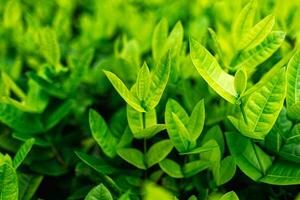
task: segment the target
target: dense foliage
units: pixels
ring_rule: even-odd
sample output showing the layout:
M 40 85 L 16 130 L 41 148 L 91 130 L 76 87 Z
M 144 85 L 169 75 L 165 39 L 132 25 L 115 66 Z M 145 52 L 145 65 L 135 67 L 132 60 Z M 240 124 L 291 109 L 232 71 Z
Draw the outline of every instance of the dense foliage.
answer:
M 286 199 L 300 199 L 300 50 L 300 0 L 264 0 L 260 1 L 226 0 L 212 1 L 206 0 L 42 0 L 1 0 L 0 8 L 0 200 L 56 199 L 119 200 L 133 200 L 137 199 L 156 200 L 187 199 L 191 200 Z

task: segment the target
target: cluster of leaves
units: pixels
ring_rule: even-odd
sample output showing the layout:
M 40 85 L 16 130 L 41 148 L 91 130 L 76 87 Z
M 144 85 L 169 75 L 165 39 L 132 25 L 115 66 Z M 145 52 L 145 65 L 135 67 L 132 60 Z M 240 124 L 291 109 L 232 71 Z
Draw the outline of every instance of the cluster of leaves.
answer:
M 300 199 L 300 192 L 300 25 L 300 2 L 296 0 L 286 1 L 276 1 L 270 0 L 256 1 L 162 0 L 113 0 L 59 0 L 43 1 L 21 0 L 0 0 L 0 192 L 0 199 L 7 200 L 51 199 L 148 200 L 164 199 L 215 200 L 260 199 Z

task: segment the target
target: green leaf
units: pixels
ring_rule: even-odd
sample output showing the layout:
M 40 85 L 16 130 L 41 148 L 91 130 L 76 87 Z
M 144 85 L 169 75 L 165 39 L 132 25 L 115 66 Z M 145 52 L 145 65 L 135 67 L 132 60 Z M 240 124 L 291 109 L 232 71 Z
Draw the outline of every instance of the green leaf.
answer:
M 13 160 L 13 166 L 16 170 L 18 168 L 25 158 L 30 151 L 35 142 L 35 139 L 33 138 L 26 140 L 24 144 L 20 147 Z
M 142 152 L 137 149 L 133 148 L 120 148 L 122 149 L 118 149 L 117 152 L 120 157 L 129 163 L 140 169 L 146 169 L 146 166 L 144 160 L 144 156 Z
M 152 53 L 153 57 L 156 62 L 160 62 L 159 61 L 167 51 L 165 44 L 167 40 L 168 36 L 168 21 L 165 19 L 167 18 L 163 18 L 157 25 L 154 30 L 153 36 L 152 39 Z
M 45 28 L 41 30 L 40 29 L 39 38 L 39 43 L 41 51 L 43 55 L 47 61 L 49 63 L 55 67 L 57 69 L 58 66 L 60 61 L 60 54 L 59 45 L 56 37 L 56 33 L 52 30 L 49 28 Z
M 18 175 L 19 189 L 19 199 L 24 200 L 31 200 L 34 195 L 35 194 L 43 179 L 43 176 L 38 175 L 34 175 L 24 174 L 22 173 Z
M 101 173 L 108 175 L 115 173 L 118 171 L 117 169 L 110 165 L 105 161 L 100 158 L 96 158 L 87 154 L 83 152 L 81 152 L 75 151 L 76 154 L 84 163 L 98 172 Z
M 141 105 L 139 100 L 131 93 L 123 82 L 114 74 L 108 71 L 103 70 L 105 74 L 113 86 L 122 98 L 131 106 L 136 110 L 140 112 L 145 112 L 144 108 Z
M 45 128 L 48 130 L 52 128 L 57 124 L 64 118 L 66 117 L 66 116 L 70 111 L 73 105 L 73 101 L 71 100 L 67 100 L 57 107 L 50 111 L 49 111 L 45 117 L 45 122 L 44 120 Z
M 159 163 L 161 161 L 172 151 L 173 147 L 173 145 L 170 140 L 163 140 L 161 141 L 160 141 L 151 146 L 149 150 L 146 155 L 146 159 L 147 167 L 149 168 L 155 164 Z
M 3 27 L 7 28 L 11 28 L 15 27 L 20 26 L 20 22 L 22 21 L 22 6 L 20 1 L 18 0 L 12 0 L 7 2 L 6 1 L 3 17 Z M 3 13 L 3 9 L 2 7 L 2 11 Z M 11 14 L 14 13 L 14 15 Z M 4 5 L 3 3 L 2 5 Z
M 188 146 L 189 142 L 187 141 L 192 141 L 190 137 L 190 134 L 186 127 L 183 123 L 175 113 L 172 113 L 172 116 L 173 120 L 175 123 L 177 127 L 179 134 L 180 137 L 182 142 L 184 145 L 185 149 L 188 149 Z
M 175 196 L 170 192 L 161 187 L 158 186 L 153 183 L 146 183 L 146 185 L 144 187 L 144 194 L 143 199 L 146 200 L 155 200 L 159 199 L 168 200 L 175 200 Z
M 193 39 L 191 39 L 190 42 L 190 52 L 192 61 L 198 72 L 207 83 L 223 98 L 231 103 L 235 103 L 237 96 L 237 94 L 234 88 L 234 76 L 228 74 L 224 71 L 222 69 L 217 61 L 200 43 Z
M 212 40 L 212 46 L 214 51 L 218 56 L 221 66 L 224 66 L 225 65 L 223 61 L 223 56 L 220 45 L 218 40 L 217 35 L 213 29 L 209 28 L 208 29 L 208 30 L 210 34 L 210 36 Z
M 296 163 L 300 163 L 300 147 L 299 142 L 295 143 L 290 143 L 284 144 L 281 148 L 279 152 L 279 154 L 283 159 L 291 161 Z
M 179 103 L 172 99 L 169 99 L 167 103 L 165 113 L 165 119 L 167 131 L 170 138 L 175 147 L 179 152 L 183 152 L 187 150 L 188 145 L 188 141 L 187 138 L 183 137 L 183 133 L 180 130 L 177 123 L 175 122 L 174 118 L 174 116 L 178 116 L 175 118 L 179 118 L 181 123 L 186 124 L 188 124 L 189 120 L 189 118 L 187 114 L 184 110 L 180 105 Z
M 237 58 L 231 65 L 232 66 L 236 69 L 243 68 L 245 68 L 248 75 L 250 75 L 255 70 L 257 66 L 266 60 L 280 47 L 283 42 L 285 38 L 285 33 L 281 31 L 272 31 L 260 44 L 253 48 L 245 51 L 243 51 L 239 54 Z
M 25 100 L 26 99 L 26 95 L 22 90 L 11 78 L 7 73 L 3 72 L 1 72 L 1 76 L 3 83 L 7 89 L 11 89 L 15 94 L 15 95 L 22 100 Z
M 287 71 L 287 81 L 288 79 L 287 86 L 287 94 L 286 98 L 287 106 L 288 108 L 293 106 L 295 104 L 299 104 L 300 102 L 300 51 L 298 51 L 291 59 L 288 64 Z
M 272 159 L 269 155 L 262 151 L 260 147 L 259 147 L 247 138 L 237 133 L 231 132 L 225 133 L 230 153 L 235 159 L 236 163 L 241 170 L 242 171 L 249 177 L 253 180 L 257 181 L 264 176 L 272 165 Z
M 30 133 L 38 133 L 43 131 L 44 129 L 43 125 L 40 119 L 39 115 L 23 112 L 11 105 L 4 103 L 0 103 L 0 121 L 16 131 L 29 134 Z
M 277 118 L 276 122 L 271 130 L 267 135 L 265 138 L 264 145 L 267 149 L 267 150 L 278 153 L 283 143 L 284 138 L 288 138 L 290 134 L 289 135 L 292 125 L 292 123 L 289 119 L 288 121 L 286 110 L 284 106 L 280 113 L 278 118 Z
M 162 61 L 161 63 L 156 66 L 155 70 L 151 75 L 151 80 L 149 88 L 149 91 L 151 91 L 145 100 L 145 105 L 147 109 L 147 110 L 151 110 L 155 108 L 159 102 L 166 87 L 169 79 L 171 68 L 171 58 L 169 53 Z
M 183 173 L 185 178 L 191 177 L 206 169 L 210 166 L 210 163 L 206 161 L 199 160 L 195 160 L 197 161 L 194 161 L 187 163 L 183 166 Z
M 149 85 L 150 79 L 150 72 L 146 62 L 145 62 L 141 68 L 140 68 L 137 79 L 136 84 L 137 90 L 137 94 L 138 98 L 142 101 L 144 101 L 148 95 L 149 91 L 150 83 Z
M 61 85 L 54 84 L 54 83 L 39 76 L 35 73 L 33 72 L 29 72 L 25 74 L 27 75 L 27 76 L 38 84 L 44 91 L 53 96 L 58 98 L 63 99 L 67 97 L 67 93 L 64 90 Z
M 85 200 L 113 200 L 113 198 L 109 190 L 102 184 L 101 184 L 97 186 L 93 188 L 92 188 L 85 198 Z
M 239 14 L 237 18 L 235 20 L 233 24 L 233 38 L 238 41 L 234 41 L 237 43 L 240 39 L 240 36 L 244 35 L 252 26 L 254 21 L 256 6 L 256 2 L 255 0 L 251 0 L 242 10 Z
M 117 138 L 114 137 L 111 132 L 102 116 L 97 113 L 96 111 L 92 110 L 90 110 L 89 115 L 89 122 L 92 134 L 92 135 L 98 144 L 106 155 L 112 158 L 115 157 L 116 153 L 116 149 L 118 142 Z
M 219 145 L 215 142 L 210 142 L 208 141 L 204 146 L 198 147 L 196 148 L 191 151 L 180 153 L 180 155 L 186 155 L 197 154 L 210 151 L 214 150 L 214 149 L 219 147 Z
M 68 79 L 65 83 L 64 88 L 69 92 L 75 92 L 81 82 L 87 74 L 87 71 L 90 64 L 92 60 L 94 54 L 94 50 L 89 50 L 82 54 L 78 59 L 78 55 L 74 56 L 72 60 L 71 61 L 71 73 Z
M 205 117 L 205 113 L 204 100 L 200 100 L 196 105 L 194 108 L 190 117 L 189 124 L 188 122 L 187 128 L 189 132 L 190 137 L 190 141 L 196 141 L 199 137 L 202 132 L 204 125 Z
M 145 129 L 156 127 L 158 125 L 157 122 L 156 112 L 155 109 L 151 110 L 147 112 L 142 113 L 135 110 L 130 106 L 127 106 L 127 118 L 129 126 L 134 135 L 139 135 L 140 132 L 144 131 L 149 132 Z
M 169 49 L 172 57 L 173 57 L 179 53 L 182 47 L 183 40 L 184 34 L 183 27 L 180 21 L 178 21 L 175 25 L 170 34 L 166 42 L 166 47 L 168 51 Z
M 141 113 L 133 108 L 131 106 L 127 105 L 127 116 L 128 124 L 133 134 L 137 133 L 143 130 L 144 128 L 144 126 L 143 113 Z M 146 116 L 146 113 L 145 114 Z
M 154 125 L 143 130 L 134 134 L 134 137 L 137 139 L 144 139 L 144 138 L 148 139 L 154 136 L 158 133 L 166 129 L 166 126 L 163 124 L 156 124 L 158 125 Z
M 254 26 L 254 27 L 245 32 L 242 36 L 238 45 L 239 50 L 240 49 L 247 50 L 251 49 L 255 47 L 263 41 L 271 31 L 275 23 L 275 17 L 272 15 L 268 15 Z
M 211 140 L 210 140 L 204 144 L 203 144 L 202 148 L 204 149 L 208 149 L 206 151 L 202 151 L 201 154 L 201 159 L 205 160 L 210 162 L 212 166 L 213 166 L 220 162 L 221 158 L 221 152 L 217 142 L 213 139 Z M 208 150 L 209 149 L 211 150 Z
M 295 163 L 286 161 L 283 161 L 279 160 L 272 165 L 267 172 L 266 176 L 259 180 L 262 182 L 275 185 L 296 185 L 300 184 L 300 172 L 299 163 Z
M 228 192 L 222 196 L 219 200 L 239 200 L 239 199 L 235 192 L 233 191 L 229 192 Z
M 223 154 L 225 150 L 225 146 L 224 137 L 221 129 L 219 125 L 214 125 L 216 126 L 211 127 L 206 133 L 203 138 L 201 142 L 201 144 L 205 144 L 206 143 L 210 140 L 215 140 L 220 148 L 221 154 Z
M 214 165 L 213 168 L 213 172 L 217 185 L 219 186 L 224 184 L 231 180 L 235 174 L 236 170 L 236 164 L 234 159 L 233 156 L 226 156 L 218 165 Z
M 300 102 L 298 103 L 297 103 L 293 105 L 288 107 L 287 111 L 288 115 L 288 117 L 296 121 L 300 121 L 300 114 L 299 116 L 300 110 Z
M 278 116 L 282 108 L 285 97 L 286 91 L 286 78 L 284 69 L 282 69 L 272 79 L 263 86 L 249 96 L 249 97 L 243 108 L 246 116 L 247 122 L 245 121 L 243 116 L 239 113 L 239 117 L 235 117 L 229 116 L 228 118 L 237 129 L 244 135 L 251 138 L 259 139 L 263 139 L 269 132 L 275 123 Z
M 175 178 L 183 178 L 184 176 L 181 168 L 179 164 L 172 160 L 168 159 L 165 159 L 159 163 L 160 168 L 167 174 L 172 177 Z
M 18 192 L 19 194 L 18 186 L 18 182 L 17 175 L 15 170 L 11 164 L 5 162 L 3 163 L 2 164 L 0 160 L 0 195 L 1 199 L 14 200 L 18 200 Z
M 235 74 L 234 85 L 235 89 L 238 94 L 238 95 L 242 95 L 245 92 L 247 84 L 247 74 L 243 68 L 239 69 Z

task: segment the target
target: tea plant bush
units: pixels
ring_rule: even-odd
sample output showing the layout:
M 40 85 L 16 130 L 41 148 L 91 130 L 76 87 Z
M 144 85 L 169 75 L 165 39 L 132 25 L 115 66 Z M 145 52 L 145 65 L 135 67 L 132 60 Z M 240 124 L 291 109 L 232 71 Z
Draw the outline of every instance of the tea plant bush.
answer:
M 283 1 L 277 0 L 248 1 L 168 0 L 54 0 L 44 1 L 22 0 L 1 0 L 0 5 L 0 161 L 0 199 L 7 200 L 51 199 L 122 200 L 146 199 L 181 200 L 300 199 L 300 53 L 299 49 L 300 33 L 300 2 L 296 0 Z

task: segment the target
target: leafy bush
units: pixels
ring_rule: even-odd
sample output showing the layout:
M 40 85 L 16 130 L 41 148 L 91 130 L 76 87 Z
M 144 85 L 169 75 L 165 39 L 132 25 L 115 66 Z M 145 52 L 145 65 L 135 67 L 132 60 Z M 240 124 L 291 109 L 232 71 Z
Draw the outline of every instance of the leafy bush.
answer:
M 2 0 L 0 4 L 0 68 L 1 72 L 0 87 L 0 199 L 7 200 L 52 199 L 147 200 L 196 199 L 226 200 L 249 199 L 300 199 L 300 53 L 299 49 L 300 33 L 300 2 L 296 0 L 284 1 L 252 1 L 164 0 L 133 0 L 129 1 L 115 0 L 58 0 L 42 1 L 20 0 Z

